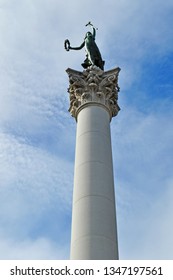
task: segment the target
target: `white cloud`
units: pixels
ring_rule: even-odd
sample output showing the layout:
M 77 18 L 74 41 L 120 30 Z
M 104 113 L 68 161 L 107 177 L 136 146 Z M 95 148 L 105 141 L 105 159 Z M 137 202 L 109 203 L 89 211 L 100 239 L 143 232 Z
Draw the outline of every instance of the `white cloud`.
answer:
M 124 259 L 170 259 L 173 257 L 170 243 L 172 239 L 172 196 L 172 141 L 173 137 L 172 124 L 172 107 L 169 103 L 169 110 L 163 114 L 162 111 L 162 105 L 159 101 L 154 104 L 157 106 L 157 111 L 153 109 L 148 113 L 139 112 L 137 108 L 127 109 L 112 121 L 112 135 L 115 177 L 115 181 L 117 200 L 117 206 L 119 234 L 120 257 Z
M 8 260 L 13 259 L 23 260 L 24 259 L 33 260 L 37 259 L 41 260 L 48 259 L 67 259 L 69 256 L 69 244 L 64 244 L 64 246 L 55 244 L 49 240 L 42 238 L 41 238 L 34 241 L 32 240 L 25 240 L 17 243 L 11 240 L 5 239 L 1 239 L 0 242 L 0 249 L 1 247 L 0 255 L 0 259 L 4 259 Z
M 69 222 L 64 222 L 70 220 L 71 203 L 72 199 L 73 165 L 68 162 L 41 149 L 31 146 L 22 139 L 17 139 L 11 135 L 1 134 L 0 141 L 0 222 L 1 226 L 0 235 L 0 259 L 8 259 L 12 258 L 17 259 L 55 259 L 67 258 L 69 247 L 67 245 L 69 241 Z
M 126 209 L 126 218 L 121 222 L 120 226 L 122 235 L 124 230 L 124 237 L 120 236 L 120 257 L 123 259 L 173 259 L 173 250 L 172 239 L 173 231 L 172 212 L 173 214 L 172 203 L 173 196 L 172 187 L 172 178 L 170 182 L 168 179 L 167 185 L 164 181 L 164 191 L 159 196 L 156 192 L 149 198 L 139 196 L 132 191 L 129 201 L 134 203 L 133 207 L 138 206 L 135 211 L 139 211 L 139 216 L 128 212 L 131 208 Z M 141 212 L 141 203 L 145 206 Z M 136 204 L 135 200 L 138 196 L 139 201 Z M 124 195 L 124 199 L 126 199 L 128 195 Z M 149 204 L 146 200 L 150 200 Z M 158 189 L 160 187 L 158 184 Z
M 165 190 L 162 196 L 159 197 L 158 201 L 154 201 L 152 210 L 151 214 L 148 218 L 148 220 L 145 225 L 147 228 L 146 235 L 144 240 L 143 251 L 142 249 L 143 258 L 162 259 L 173 259 L 173 244 L 172 240 L 173 232 L 173 219 L 172 215 L 173 211 L 173 207 L 172 203 L 173 199 L 173 177 L 170 181 L 169 178 L 167 184 L 163 186 Z
M 1 183 L 1 190 L 9 186 L 10 189 L 12 185 L 16 186 L 20 189 L 24 188 L 26 191 L 29 186 L 29 192 L 37 193 L 42 192 L 42 196 L 41 199 L 46 198 L 44 199 L 49 200 L 53 193 L 55 192 L 65 205 L 70 203 L 70 198 L 66 195 L 64 198 L 64 193 L 69 192 L 71 193 L 71 179 L 73 170 L 73 166 L 68 162 L 64 160 L 50 154 L 36 147 L 30 146 L 29 144 L 25 143 L 23 139 L 16 139 L 9 135 L 1 134 L 0 143 L 1 141 L 1 148 L 0 153 L 1 159 L 0 163 Z M 51 188 L 47 188 L 47 186 L 51 186 Z M 15 189 L 12 188 L 15 192 Z

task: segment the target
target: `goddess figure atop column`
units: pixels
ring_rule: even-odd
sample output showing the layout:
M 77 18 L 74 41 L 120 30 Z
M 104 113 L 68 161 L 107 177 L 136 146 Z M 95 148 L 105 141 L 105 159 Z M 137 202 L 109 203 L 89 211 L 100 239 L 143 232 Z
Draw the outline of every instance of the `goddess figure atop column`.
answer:
M 83 43 L 78 47 L 71 47 L 70 43 L 68 39 L 65 40 L 64 44 L 65 48 L 67 51 L 72 50 L 79 50 L 85 47 L 86 54 L 86 58 L 82 64 L 83 68 L 85 69 L 91 66 L 96 66 L 103 70 L 104 70 L 104 63 L 105 63 L 102 59 L 101 54 L 97 45 L 95 41 L 96 33 L 96 29 L 90 21 L 86 26 L 91 26 L 92 30 L 92 32 L 87 32 L 84 39 Z

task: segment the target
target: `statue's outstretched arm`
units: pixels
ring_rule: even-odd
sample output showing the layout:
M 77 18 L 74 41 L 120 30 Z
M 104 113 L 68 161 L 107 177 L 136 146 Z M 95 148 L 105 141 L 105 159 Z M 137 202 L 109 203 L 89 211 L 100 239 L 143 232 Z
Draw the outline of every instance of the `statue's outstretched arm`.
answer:
M 73 47 L 69 46 L 69 49 L 74 50 L 78 50 L 82 49 L 85 45 L 85 42 L 84 42 L 78 47 Z
M 72 50 L 78 50 L 82 49 L 85 45 L 85 42 L 84 42 L 78 47 L 71 47 L 70 44 L 69 40 L 67 38 L 64 43 L 64 46 L 67 52 L 68 51 L 71 49 Z

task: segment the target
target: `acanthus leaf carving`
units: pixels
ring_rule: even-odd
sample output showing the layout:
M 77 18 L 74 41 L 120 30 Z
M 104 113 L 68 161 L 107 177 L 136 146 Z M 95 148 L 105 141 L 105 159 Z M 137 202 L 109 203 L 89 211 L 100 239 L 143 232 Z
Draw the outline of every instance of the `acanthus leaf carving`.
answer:
M 69 76 L 69 86 L 68 90 L 70 99 L 70 106 L 69 110 L 72 116 L 76 118 L 78 110 L 83 104 L 90 103 L 96 103 L 104 105 L 109 111 L 111 117 L 116 116 L 120 109 L 117 103 L 118 97 L 119 88 L 118 83 L 118 75 L 121 68 L 116 68 L 112 70 L 105 72 L 96 66 L 92 66 L 81 72 L 71 69 L 66 69 Z

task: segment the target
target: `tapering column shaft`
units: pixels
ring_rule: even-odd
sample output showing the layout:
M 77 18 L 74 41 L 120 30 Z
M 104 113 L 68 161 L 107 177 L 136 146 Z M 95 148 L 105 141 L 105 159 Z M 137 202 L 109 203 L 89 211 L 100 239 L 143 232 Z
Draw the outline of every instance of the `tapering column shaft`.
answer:
M 113 170 L 112 159 L 111 139 L 110 134 L 110 116 L 108 112 L 104 107 L 90 104 L 90 105 L 84 107 L 79 113 L 77 119 L 76 153 L 75 162 L 75 173 L 74 182 L 73 205 L 72 227 L 71 248 L 71 259 L 118 259 L 118 252 L 117 233 L 115 207 Z

